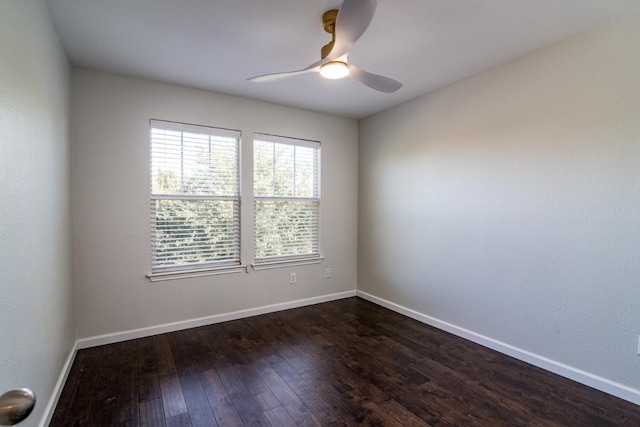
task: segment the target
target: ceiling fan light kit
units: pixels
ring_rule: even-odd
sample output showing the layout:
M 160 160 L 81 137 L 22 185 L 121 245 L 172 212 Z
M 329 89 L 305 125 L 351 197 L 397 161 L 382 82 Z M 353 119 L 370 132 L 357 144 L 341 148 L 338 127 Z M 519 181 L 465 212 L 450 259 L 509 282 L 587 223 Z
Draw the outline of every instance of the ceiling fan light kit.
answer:
M 294 75 L 310 72 L 319 72 L 322 77 L 329 79 L 340 79 L 348 76 L 352 79 L 358 81 L 375 90 L 386 93 L 393 93 L 402 87 L 401 83 L 392 79 L 365 71 L 349 63 L 348 58 L 351 48 L 367 29 L 373 17 L 377 4 L 377 0 L 344 0 L 340 10 L 329 10 L 323 14 L 323 29 L 332 35 L 332 40 L 321 49 L 321 59 L 307 67 L 300 70 L 262 75 L 247 79 L 254 82 L 267 82 Z
M 341 61 L 333 61 L 323 64 L 320 68 L 320 73 L 322 77 L 329 79 L 340 79 L 346 77 L 349 73 L 349 69 L 347 64 Z

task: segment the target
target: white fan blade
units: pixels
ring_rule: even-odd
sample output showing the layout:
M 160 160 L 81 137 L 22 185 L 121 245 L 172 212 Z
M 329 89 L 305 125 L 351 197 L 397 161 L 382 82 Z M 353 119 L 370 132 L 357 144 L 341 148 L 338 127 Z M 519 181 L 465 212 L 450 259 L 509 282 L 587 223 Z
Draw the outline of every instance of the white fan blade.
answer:
M 339 10 L 335 25 L 335 41 L 332 49 L 326 59 L 331 62 L 348 53 L 357 40 L 361 37 L 368 27 L 374 15 L 377 5 L 377 0 L 344 0 L 342 6 Z
M 358 81 L 375 90 L 386 93 L 393 93 L 402 87 L 402 83 L 399 82 L 390 78 L 368 72 L 353 65 L 349 65 L 349 76 L 353 79 Z
M 277 80 L 281 78 L 303 73 L 315 71 L 319 71 L 319 67 L 326 61 L 324 60 L 320 60 L 303 69 L 294 71 L 275 73 L 267 74 L 253 77 L 248 79 L 249 81 L 258 82 L 265 82 Z
M 324 58 L 303 69 L 294 71 L 267 74 L 254 77 L 248 79 L 249 81 L 260 82 L 274 81 L 281 78 L 303 73 L 314 71 L 319 71 L 320 66 L 328 62 L 339 60 L 344 57 L 346 63 L 346 57 L 354 44 L 362 35 L 368 27 L 374 15 L 377 5 L 377 0 L 344 0 L 341 9 L 339 10 L 335 25 L 335 38 L 334 45 L 330 53 Z M 385 77 L 377 76 L 358 69 L 362 76 L 354 78 L 375 89 L 377 88 L 364 81 L 375 81 L 371 84 L 386 88 L 391 86 L 389 83 L 375 82 L 376 79 L 386 79 Z M 384 89 L 376 89 L 384 92 Z M 389 91 L 394 92 L 397 88 Z M 398 83 L 390 79 L 387 79 L 393 82 Z

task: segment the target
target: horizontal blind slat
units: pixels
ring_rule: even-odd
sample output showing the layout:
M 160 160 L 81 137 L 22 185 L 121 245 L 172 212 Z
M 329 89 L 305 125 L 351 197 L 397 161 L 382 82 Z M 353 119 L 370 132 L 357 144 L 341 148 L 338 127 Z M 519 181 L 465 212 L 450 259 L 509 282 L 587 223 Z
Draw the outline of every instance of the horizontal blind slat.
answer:
M 302 256 L 319 256 L 319 144 L 279 137 L 256 135 L 254 142 L 254 218 L 255 244 L 255 261 L 278 259 L 291 259 Z
M 240 262 L 239 136 L 239 131 L 152 120 L 150 133 L 151 145 L 151 190 L 152 271 L 167 271 L 172 268 L 178 269 L 186 265 L 192 265 Z

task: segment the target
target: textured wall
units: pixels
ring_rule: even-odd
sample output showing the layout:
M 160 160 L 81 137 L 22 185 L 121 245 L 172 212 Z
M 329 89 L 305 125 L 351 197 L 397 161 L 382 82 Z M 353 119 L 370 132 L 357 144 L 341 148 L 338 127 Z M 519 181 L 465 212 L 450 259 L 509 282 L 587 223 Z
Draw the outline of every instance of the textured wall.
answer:
M 0 394 L 12 388 L 29 387 L 35 391 L 38 399 L 35 411 L 23 425 L 35 425 L 42 415 L 64 363 L 75 341 L 73 319 L 71 279 L 71 264 L 69 103 L 70 75 L 67 60 L 42 3 L 36 0 L 8 0 L 0 3 L 0 304 Z
M 359 289 L 424 314 L 518 348 L 640 390 L 640 357 L 636 354 L 640 322 L 639 312 L 640 288 L 640 18 L 636 18 L 564 42 L 362 121 L 359 136 Z
M 78 334 L 81 338 L 182 321 L 356 289 L 357 207 L 357 123 L 352 120 L 192 89 L 81 69 L 74 69 L 72 103 L 73 107 L 74 281 L 77 299 Z M 282 135 L 321 141 L 321 193 L 321 250 L 326 259 L 322 264 L 169 281 L 150 283 L 145 276 L 150 270 L 149 143 L 149 122 L 151 118 L 242 130 L 244 156 L 251 155 L 250 144 L 254 132 Z M 244 185 L 251 187 L 251 171 L 249 167 L 242 174 Z M 241 244 L 252 246 L 252 239 L 245 228 Z M 297 272 L 297 285 L 288 284 L 291 271 Z M 333 269 L 332 279 L 324 279 L 325 266 Z

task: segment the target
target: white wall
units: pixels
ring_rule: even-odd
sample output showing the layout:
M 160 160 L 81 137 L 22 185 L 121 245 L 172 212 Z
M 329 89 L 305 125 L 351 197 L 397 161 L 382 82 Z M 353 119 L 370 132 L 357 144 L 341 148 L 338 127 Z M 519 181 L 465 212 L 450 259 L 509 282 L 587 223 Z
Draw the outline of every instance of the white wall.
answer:
M 0 2 L 0 297 L 0 394 L 12 388 L 27 387 L 34 389 L 38 399 L 34 412 L 22 426 L 35 425 L 40 418 L 75 340 L 73 317 L 71 279 L 71 225 L 69 107 L 70 74 L 67 59 L 50 22 L 44 5 L 38 0 L 8 0 Z
M 637 354 L 640 320 L 640 17 L 635 18 L 551 47 L 362 121 L 359 128 L 359 290 L 460 328 L 608 380 L 640 390 L 640 358 Z
M 229 96 L 83 69 L 74 69 L 72 96 L 73 175 L 74 279 L 79 339 L 126 331 L 325 295 L 355 289 L 357 278 L 357 121 Z M 145 276 L 150 271 L 149 122 L 151 118 L 242 130 L 244 155 L 249 155 L 253 131 L 322 141 L 321 251 L 327 259 L 321 264 L 151 283 Z M 324 267 L 333 268 L 333 278 L 324 280 Z M 289 285 L 289 274 L 297 271 L 297 284 Z M 250 169 L 243 172 L 244 186 L 250 183 Z M 242 238 L 243 245 L 252 245 L 250 236 L 245 233 Z

